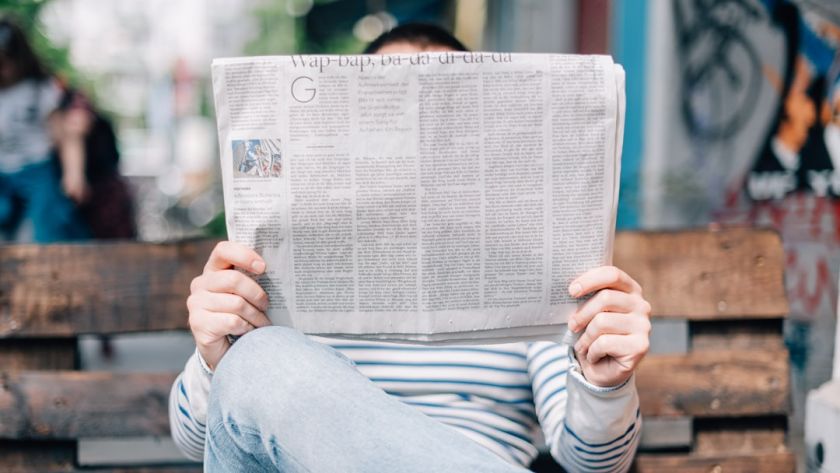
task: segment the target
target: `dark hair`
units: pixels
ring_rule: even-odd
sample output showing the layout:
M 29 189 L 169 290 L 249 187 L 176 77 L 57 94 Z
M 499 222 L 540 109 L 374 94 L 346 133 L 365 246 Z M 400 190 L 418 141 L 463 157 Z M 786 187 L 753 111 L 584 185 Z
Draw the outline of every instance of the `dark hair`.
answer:
M 48 77 L 47 72 L 34 52 L 22 29 L 15 22 L 8 18 L 0 18 L 0 61 L 9 61 L 16 65 L 20 79 L 44 79 Z
M 396 43 L 408 43 L 422 47 L 435 46 L 444 46 L 456 51 L 469 51 L 462 43 L 446 30 L 436 25 L 423 23 L 407 23 L 398 26 L 382 34 L 367 46 L 363 53 L 366 54 L 371 54 L 375 53 L 384 46 Z

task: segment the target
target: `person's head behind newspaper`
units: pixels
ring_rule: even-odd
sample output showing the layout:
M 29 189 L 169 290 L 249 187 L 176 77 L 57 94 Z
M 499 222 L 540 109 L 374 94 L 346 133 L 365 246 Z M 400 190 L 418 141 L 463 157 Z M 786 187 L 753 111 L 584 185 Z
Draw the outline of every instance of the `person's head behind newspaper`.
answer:
M 439 26 L 423 23 L 408 23 L 398 26 L 382 34 L 365 48 L 364 54 L 377 54 L 406 53 L 430 51 L 469 51 L 462 43 L 451 34 Z

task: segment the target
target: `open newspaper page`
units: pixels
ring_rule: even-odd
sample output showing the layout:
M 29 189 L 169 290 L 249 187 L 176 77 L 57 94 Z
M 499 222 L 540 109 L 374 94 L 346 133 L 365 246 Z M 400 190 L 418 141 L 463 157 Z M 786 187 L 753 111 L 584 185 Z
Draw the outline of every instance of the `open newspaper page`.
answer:
M 624 113 L 624 72 L 606 56 L 444 52 L 373 56 L 290 56 L 220 59 L 213 62 L 213 81 L 220 142 L 227 226 L 230 239 L 253 247 L 267 260 L 267 273 L 257 279 L 270 296 L 269 316 L 273 322 L 320 335 L 423 342 L 484 342 L 559 338 L 578 302 L 567 294 L 568 285 L 578 274 L 611 261 Z

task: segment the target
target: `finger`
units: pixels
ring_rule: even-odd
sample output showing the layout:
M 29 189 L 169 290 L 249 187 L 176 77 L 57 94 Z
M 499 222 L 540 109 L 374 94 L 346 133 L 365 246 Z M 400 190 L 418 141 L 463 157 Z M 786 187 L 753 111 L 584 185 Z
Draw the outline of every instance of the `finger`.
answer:
M 643 299 L 637 295 L 611 289 L 604 289 L 597 292 L 593 297 L 588 300 L 569 318 L 568 323 L 571 330 L 576 333 L 588 326 L 593 317 L 600 312 L 608 312 L 627 313 L 637 310 L 643 309 Z
M 637 294 L 641 294 L 641 286 L 632 278 L 623 271 L 613 266 L 602 266 L 588 271 L 574 280 L 569 287 L 569 293 L 574 297 L 580 297 L 598 290 L 610 288 L 620 291 Z
M 597 339 L 590 347 L 585 356 L 587 361 L 592 365 L 605 357 L 620 354 L 630 349 L 627 346 L 626 335 L 606 334 Z
M 209 273 L 200 277 L 195 286 L 195 290 L 205 290 L 211 292 L 235 294 L 242 297 L 255 307 L 264 312 L 268 309 L 269 300 L 267 294 L 258 283 L 251 278 L 240 272 L 235 270 L 222 270 Z
M 256 328 L 243 318 L 236 314 L 209 311 L 205 311 L 202 315 L 206 318 L 205 323 L 207 331 L 220 338 L 229 335 L 240 336 Z
M 236 314 L 255 327 L 261 327 L 271 325 L 270 321 L 263 312 L 255 307 L 243 298 L 237 295 L 225 293 L 209 292 L 203 295 L 204 304 L 204 309 L 211 312 Z
M 606 357 L 611 357 L 627 371 L 632 371 L 647 352 L 649 344 L 646 339 L 635 335 L 621 335 L 607 334 L 598 338 L 589 348 L 586 358 L 589 363 L 593 364 Z
M 205 272 L 229 269 L 236 267 L 247 270 L 256 274 L 261 274 L 265 269 L 266 265 L 262 257 L 253 250 L 241 244 L 228 241 L 224 241 L 217 244 L 210 255 L 204 269 Z
M 634 321 L 634 317 L 622 314 L 606 312 L 602 312 L 595 315 L 575 344 L 575 350 L 579 353 L 585 354 L 593 342 L 599 337 L 605 334 L 615 334 L 624 335 L 632 333 L 635 327 Z

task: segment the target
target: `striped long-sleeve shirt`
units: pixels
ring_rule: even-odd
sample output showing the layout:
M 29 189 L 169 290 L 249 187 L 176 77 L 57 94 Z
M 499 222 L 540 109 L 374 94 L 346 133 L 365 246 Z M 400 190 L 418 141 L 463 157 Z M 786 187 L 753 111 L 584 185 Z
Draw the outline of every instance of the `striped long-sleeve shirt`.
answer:
M 585 380 L 566 345 L 547 342 L 521 343 L 486 346 L 417 346 L 317 338 L 320 342 L 330 345 L 353 361 L 359 371 L 392 395 L 467 436 L 512 463 L 527 467 L 537 454 L 539 445 L 545 442 L 554 458 L 570 472 L 621 472 L 629 469 L 639 439 L 641 423 L 637 393 L 632 378 L 620 386 L 609 388 L 596 387 Z M 203 456 L 207 403 L 212 375 L 196 351 L 174 383 L 170 400 L 170 418 L 173 437 L 180 449 L 190 458 L 200 460 Z

